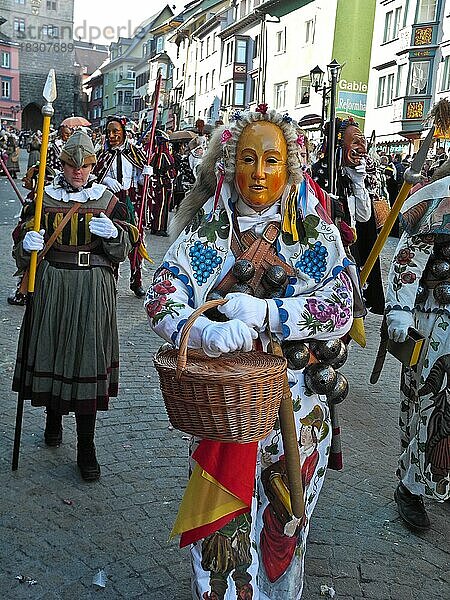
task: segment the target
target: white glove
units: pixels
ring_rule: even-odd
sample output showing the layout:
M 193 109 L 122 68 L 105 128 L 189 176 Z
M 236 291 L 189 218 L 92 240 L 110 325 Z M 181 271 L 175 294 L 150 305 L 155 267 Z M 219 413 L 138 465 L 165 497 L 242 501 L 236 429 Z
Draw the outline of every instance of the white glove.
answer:
M 105 185 L 110 191 L 114 192 L 118 192 L 122 190 L 123 188 L 122 184 L 118 181 L 111 177 L 107 176 L 103 178 L 102 184 Z
M 42 229 L 38 232 L 32 231 L 27 232 L 24 237 L 22 244 L 23 245 L 23 249 L 27 252 L 35 251 L 39 251 L 43 249 L 44 245 L 44 234 L 46 230 Z
M 267 301 L 243 293 L 236 292 L 227 294 L 225 298 L 227 303 L 218 307 L 219 312 L 220 312 L 230 319 L 238 319 L 246 323 L 248 327 L 254 328 L 259 331 L 263 330 L 267 312 Z
M 409 328 L 414 326 L 414 319 L 411 312 L 399 310 L 393 310 L 386 315 L 386 319 L 388 328 L 388 336 L 392 341 L 401 343 L 405 341 L 406 339 Z
M 242 321 L 238 319 L 234 319 L 230 321 L 221 323 L 212 322 L 203 329 L 201 340 L 201 345 L 206 355 L 216 358 L 223 353 L 241 350 L 248 352 L 252 349 L 253 340 L 258 337 L 258 333 L 249 327 Z
M 102 212 L 99 217 L 92 217 L 89 223 L 89 229 L 91 233 L 103 238 L 108 239 L 114 239 L 118 237 L 118 231 L 116 227 L 111 220 Z
M 365 160 L 361 160 L 360 164 L 353 167 L 346 167 L 346 172 L 352 181 L 354 183 L 358 185 L 363 185 L 364 180 L 367 174 L 366 169 L 366 164 Z

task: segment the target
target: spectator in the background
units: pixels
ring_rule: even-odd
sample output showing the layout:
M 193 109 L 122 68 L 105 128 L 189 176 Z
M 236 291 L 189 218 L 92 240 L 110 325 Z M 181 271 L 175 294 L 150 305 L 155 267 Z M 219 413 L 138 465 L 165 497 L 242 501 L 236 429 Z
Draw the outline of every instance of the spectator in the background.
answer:
M 186 142 L 172 142 L 172 147 L 175 166 L 177 173 L 173 185 L 173 194 L 172 209 L 177 210 L 185 195 L 192 187 L 195 182 L 195 177 L 189 165 L 188 154 L 188 148 Z
M 20 151 L 17 139 L 14 135 L 9 135 L 7 139 L 6 152 L 8 157 L 6 166 L 13 179 L 17 179 L 17 175 L 20 171 L 19 159 L 20 157 Z
M 30 140 L 28 149 L 29 155 L 28 160 L 27 169 L 34 166 L 38 163 L 40 156 L 40 150 L 42 138 L 42 134 L 39 130 L 33 134 Z

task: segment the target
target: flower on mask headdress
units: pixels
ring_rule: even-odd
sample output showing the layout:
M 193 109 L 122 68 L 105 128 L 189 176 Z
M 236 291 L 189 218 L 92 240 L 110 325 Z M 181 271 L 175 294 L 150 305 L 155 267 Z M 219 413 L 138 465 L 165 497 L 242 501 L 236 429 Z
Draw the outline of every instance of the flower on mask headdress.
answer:
M 290 124 L 291 122 L 292 124 L 292 118 L 287 114 L 289 113 L 285 113 L 282 118 L 283 121 Z
M 239 121 L 243 118 L 242 117 L 241 111 L 237 110 L 234 110 L 230 117 L 231 122 L 232 121 Z
M 300 147 L 305 147 L 306 145 L 305 136 L 302 134 L 301 134 L 297 137 L 296 142 Z
M 221 142 L 222 144 L 226 144 L 232 137 L 232 134 L 230 130 L 228 129 L 226 129 L 222 132 L 221 137 Z
M 266 103 L 260 103 L 255 110 L 255 112 L 258 112 L 264 115 L 267 113 L 268 108 L 268 104 Z

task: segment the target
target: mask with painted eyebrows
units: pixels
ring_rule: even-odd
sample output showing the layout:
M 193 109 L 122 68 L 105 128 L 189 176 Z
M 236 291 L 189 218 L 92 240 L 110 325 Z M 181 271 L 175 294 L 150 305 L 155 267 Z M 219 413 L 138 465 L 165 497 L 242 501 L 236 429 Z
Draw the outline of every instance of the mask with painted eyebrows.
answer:
M 252 122 L 244 128 L 238 141 L 236 155 L 235 185 L 244 202 L 249 206 L 258 211 L 263 210 L 279 200 L 288 181 L 287 156 L 287 144 L 282 131 L 277 125 L 266 121 Z

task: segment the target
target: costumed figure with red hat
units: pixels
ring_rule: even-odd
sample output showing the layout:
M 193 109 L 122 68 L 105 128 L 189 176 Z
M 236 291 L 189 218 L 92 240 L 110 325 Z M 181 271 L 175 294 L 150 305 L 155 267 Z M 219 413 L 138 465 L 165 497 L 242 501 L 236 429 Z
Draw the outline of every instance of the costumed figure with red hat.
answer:
M 141 203 L 151 201 L 149 192 L 146 199 L 142 199 L 142 187 L 144 174 L 151 175 L 151 167 L 147 166 L 147 159 L 143 152 L 127 139 L 126 128 L 127 118 L 118 116 L 112 116 L 107 119 L 105 130 L 105 147 L 98 155 L 94 172 L 99 182 L 107 186 L 121 201 L 127 205 L 130 223 L 138 225 L 141 208 Z M 134 251 L 129 255 L 131 272 L 130 277 L 130 288 L 137 297 L 142 297 L 146 294 L 142 284 L 142 256 Z
M 145 305 L 151 329 L 176 346 L 187 318 L 209 298 L 225 297 L 227 303 L 195 320 L 188 343 L 214 359 L 227 352 L 251 351 L 254 346 L 268 352 L 270 336 L 279 342 L 287 359 L 289 385 L 293 396 L 294 444 L 299 448 L 305 512 L 293 527 L 286 473 L 285 454 L 278 420 L 269 435 L 260 442 L 240 444 L 193 438 L 191 445 L 191 475 L 172 534 L 181 534 L 181 546 L 191 544 L 193 597 L 203 600 L 299 599 L 302 595 L 304 559 L 310 521 L 326 473 L 331 443 L 330 403 L 344 399 L 347 389 L 344 377 L 334 369 L 345 361 L 346 348 L 340 340 L 350 329 L 353 316 L 353 289 L 358 285 L 355 265 L 348 259 L 338 232 L 302 172 L 299 157 L 298 133 L 289 116 L 280 114 L 263 104 L 254 112 L 236 112 L 231 125 L 214 130 L 195 184 L 171 222 L 175 238 L 147 293 Z M 311 353 L 320 358 L 314 365 L 309 364 Z

